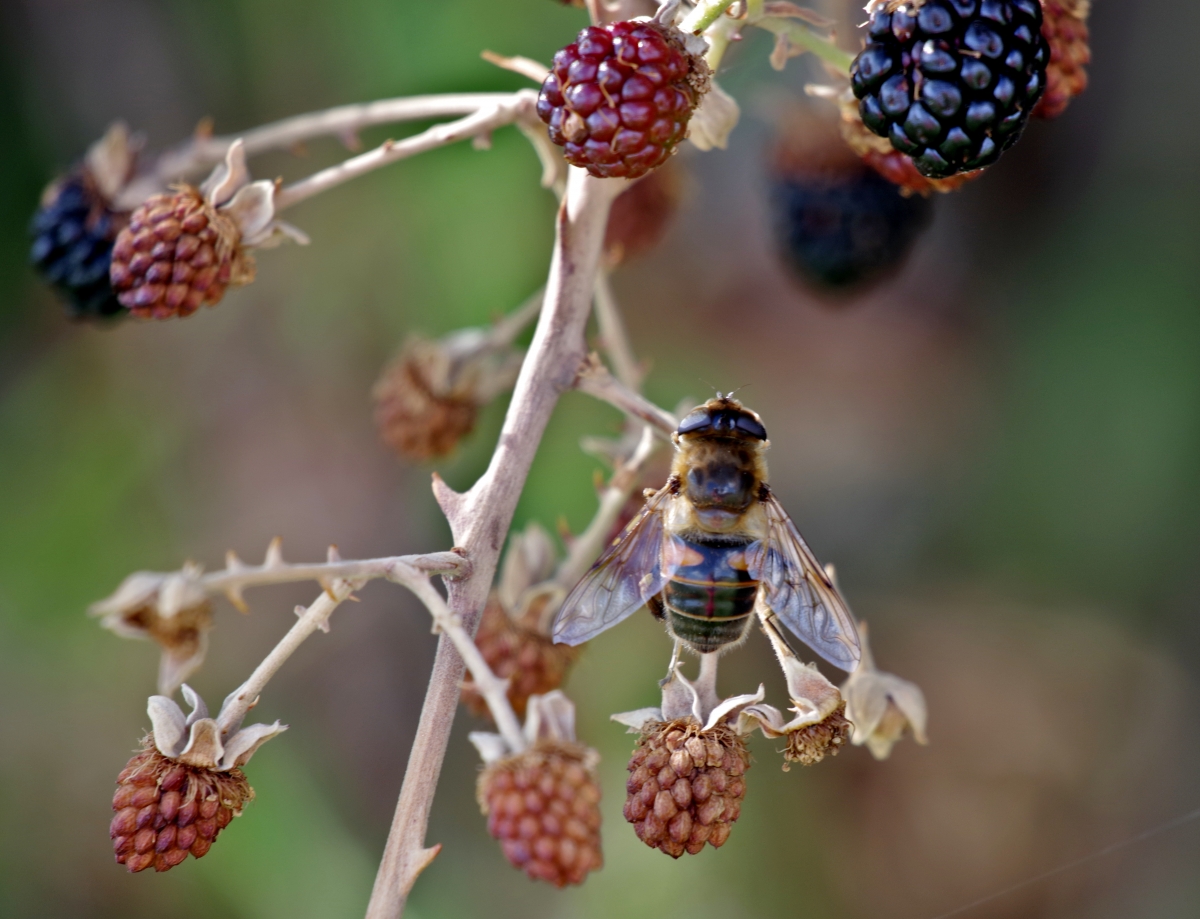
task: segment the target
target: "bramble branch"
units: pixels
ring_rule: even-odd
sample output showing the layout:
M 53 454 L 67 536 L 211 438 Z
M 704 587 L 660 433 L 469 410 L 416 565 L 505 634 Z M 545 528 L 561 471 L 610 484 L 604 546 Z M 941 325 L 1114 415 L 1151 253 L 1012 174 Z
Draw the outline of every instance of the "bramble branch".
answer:
M 672 414 L 652 403 L 614 377 L 594 354 L 582 361 L 575 380 L 575 388 L 580 391 L 612 405 L 632 418 L 650 424 L 659 436 L 669 441 L 678 426 L 678 421 Z
M 467 116 L 454 122 L 436 125 L 412 137 L 399 141 L 389 140 L 375 149 L 350 159 L 282 189 L 275 195 L 275 208 L 279 211 L 383 166 L 443 146 L 469 139 L 483 137 L 495 129 L 522 120 L 536 119 L 537 92 L 531 90 L 521 90 L 488 104 Z

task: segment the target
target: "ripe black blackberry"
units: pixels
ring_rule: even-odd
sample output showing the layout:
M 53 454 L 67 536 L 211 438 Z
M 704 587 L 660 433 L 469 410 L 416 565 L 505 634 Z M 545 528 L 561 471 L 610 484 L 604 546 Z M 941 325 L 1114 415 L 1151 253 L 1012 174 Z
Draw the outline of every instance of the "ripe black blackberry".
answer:
M 128 216 L 114 210 L 96 187 L 85 168 L 80 168 L 49 188 L 31 222 L 30 231 L 33 238 L 30 259 L 36 270 L 65 297 L 68 313 L 76 319 L 111 317 L 125 312 L 111 286 L 109 272 L 114 241 Z
M 910 156 L 921 175 L 940 179 L 990 165 L 1019 138 L 1032 111 L 1045 89 L 1049 49 L 1042 32 L 1043 13 L 1039 0 L 912 0 L 890 11 L 895 4 L 879 2 L 871 16 L 868 42 L 851 67 L 852 87 L 864 122 L 871 131 L 888 139 L 897 150 Z

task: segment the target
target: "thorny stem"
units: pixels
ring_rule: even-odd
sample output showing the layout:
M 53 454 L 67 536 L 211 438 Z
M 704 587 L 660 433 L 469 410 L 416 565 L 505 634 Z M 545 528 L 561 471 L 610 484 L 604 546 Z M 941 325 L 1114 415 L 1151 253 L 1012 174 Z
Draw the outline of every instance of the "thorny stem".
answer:
M 467 493 L 458 494 L 435 477 L 435 495 L 447 517 L 457 544 L 462 547 L 472 565 L 472 574 L 461 580 L 448 580 L 448 605 L 469 635 L 475 631 L 515 507 L 546 424 L 560 394 L 571 387 L 584 356 L 583 334 L 590 308 L 609 209 L 625 182 L 594 179 L 572 166 L 558 217 L 557 234 L 541 316 L 514 391 L 496 449 L 486 472 Z M 464 664 L 447 635 L 440 639 L 429 686 L 392 825 L 367 912 L 367 919 L 398 919 L 413 884 L 438 851 L 423 845 L 430 809 L 458 701 Z
M 358 560 L 342 560 L 331 546 L 328 563 L 290 564 L 283 560 L 280 548 L 280 540 L 273 540 L 262 565 L 248 566 L 241 562 L 233 552 L 227 553 L 226 569 L 202 575 L 197 579 L 197 585 L 210 594 L 224 593 L 235 606 L 244 611 L 243 589 L 250 587 L 313 580 L 325 586 L 334 579 L 345 578 L 361 583 L 380 577 L 392 579 L 398 564 L 428 572 L 451 574 L 466 571 L 466 561 L 457 553 L 447 552 Z
M 483 109 L 512 99 L 513 93 L 491 93 L 443 94 L 396 98 L 342 106 L 292 117 L 238 134 L 216 137 L 200 135 L 165 153 L 155 163 L 155 174 L 166 182 L 205 170 L 222 161 L 234 140 L 242 139 L 248 156 L 276 149 L 286 149 L 304 141 L 323 136 L 336 136 L 353 145 L 358 130 L 391 123 L 471 114 Z
M 347 160 L 282 189 L 275 195 L 275 210 L 279 211 L 380 167 L 446 145 L 485 136 L 495 129 L 522 119 L 535 118 L 534 108 L 538 94 L 532 90 L 521 90 L 493 102 L 457 121 L 436 125 L 423 132 L 400 141 L 389 140 L 375 149 Z
M 509 684 L 507 680 L 497 677 L 488 665 L 471 637 L 464 628 L 460 617 L 454 614 L 430 582 L 429 575 L 414 568 L 402 565 L 397 570 L 396 580 L 408 587 L 425 605 L 433 617 L 436 631 L 440 631 L 452 641 L 478 689 L 485 699 L 499 731 L 511 751 L 515 753 L 523 751 L 526 746 L 524 734 L 507 695 Z
M 678 426 L 678 420 L 670 413 L 651 402 L 616 379 L 594 355 L 587 359 L 581 367 L 575 381 L 575 388 L 580 391 L 612 405 L 633 418 L 649 424 L 660 437 L 668 441 Z
M 334 562 L 324 565 L 289 565 L 283 562 L 278 540 L 274 540 L 262 566 L 242 566 L 231 553 L 227 569 L 200 577 L 199 584 L 208 592 L 225 592 L 235 604 L 241 604 L 241 591 L 243 587 L 316 579 L 325 590 L 309 607 L 297 607 L 298 620 L 240 687 L 225 699 L 218 720 L 224 736 L 238 729 L 268 682 L 304 641 L 318 630 L 327 631 L 329 615 L 371 578 L 380 577 L 407 584 L 412 572 L 423 572 L 426 578 L 433 572 L 451 573 L 468 571 L 467 563 L 459 554 L 448 552 L 349 562 Z

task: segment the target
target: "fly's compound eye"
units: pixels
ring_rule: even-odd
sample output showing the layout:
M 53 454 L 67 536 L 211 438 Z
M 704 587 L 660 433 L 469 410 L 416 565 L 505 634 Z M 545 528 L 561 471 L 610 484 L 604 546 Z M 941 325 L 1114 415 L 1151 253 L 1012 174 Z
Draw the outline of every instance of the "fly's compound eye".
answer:
M 736 425 L 738 430 L 752 437 L 763 440 L 767 440 L 767 434 L 764 426 L 755 418 L 747 414 L 740 414 L 737 418 Z
M 691 433 L 710 427 L 712 422 L 708 412 L 703 409 L 697 409 L 686 416 L 680 423 L 677 429 L 677 433 L 681 435 Z

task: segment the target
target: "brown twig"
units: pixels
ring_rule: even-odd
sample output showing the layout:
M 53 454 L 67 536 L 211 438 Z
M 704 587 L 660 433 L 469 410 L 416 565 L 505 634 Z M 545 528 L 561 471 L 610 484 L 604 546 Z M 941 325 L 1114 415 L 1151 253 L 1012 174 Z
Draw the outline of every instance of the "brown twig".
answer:
M 456 493 L 435 476 L 433 491 L 451 526 L 456 544 L 462 547 L 473 569 L 467 578 L 448 581 L 448 605 L 470 635 L 475 632 L 517 501 L 548 420 L 560 394 L 572 386 L 584 354 L 583 333 L 590 310 L 609 208 L 625 182 L 595 179 L 572 167 L 558 218 L 557 232 L 542 313 L 514 391 L 496 449 L 486 472 L 467 493 Z M 465 665 L 445 634 L 439 642 L 429 686 L 392 825 L 367 912 L 367 919 L 398 919 L 415 880 L 436 855 L 439 847 L 426 848 L 425 837 L 430 809 L 455 713 Z

